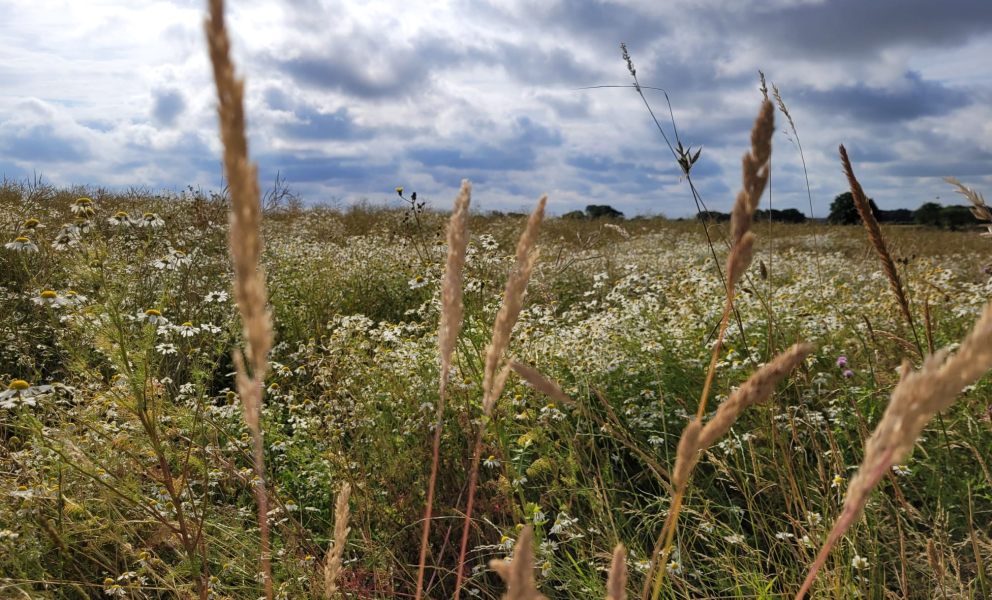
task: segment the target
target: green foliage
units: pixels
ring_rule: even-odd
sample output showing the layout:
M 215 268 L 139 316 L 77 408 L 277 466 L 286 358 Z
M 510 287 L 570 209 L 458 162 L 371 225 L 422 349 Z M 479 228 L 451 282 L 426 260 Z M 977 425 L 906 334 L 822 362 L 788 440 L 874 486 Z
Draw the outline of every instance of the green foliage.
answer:
M 827 219 L 829 224 L 842 225 L 851 225 L 861 223 L 861 219 L 854 202 L 853 196 L 851 192 L 844 192 L 836 197 L 831 204 L 829 214 Z M 869 199 L 869 206 L 874 216 L 879 219 L 879 210 L 873 199 Z

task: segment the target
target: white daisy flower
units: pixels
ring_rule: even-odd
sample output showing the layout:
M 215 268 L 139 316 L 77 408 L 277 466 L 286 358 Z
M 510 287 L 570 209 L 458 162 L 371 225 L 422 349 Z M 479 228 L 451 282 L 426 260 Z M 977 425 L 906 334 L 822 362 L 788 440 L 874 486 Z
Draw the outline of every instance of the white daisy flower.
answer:
M 21 252 L 31 253 L 39 251 L 37 245 L 30 241 L 30 239 L 24 236 L 15 238 L 12 242 L 5 244 L 5 249 Z

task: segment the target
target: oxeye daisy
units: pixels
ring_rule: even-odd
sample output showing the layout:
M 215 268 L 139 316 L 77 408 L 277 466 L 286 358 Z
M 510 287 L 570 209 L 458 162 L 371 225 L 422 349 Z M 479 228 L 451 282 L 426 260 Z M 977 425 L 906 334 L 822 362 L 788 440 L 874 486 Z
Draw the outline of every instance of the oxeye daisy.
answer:
M 148 212 L 143 214 L 140 218 L 136 219 L 134 223 L 139 227 L 143 228 L 147 227 L 154 228 L 163 226 L 166 223 L 155 213 Z
M 52 243 L 53 247 L 58 250 L 65 250 L 78 244 L 80 238 L 78 228 L 73 225 L 64 225 L 56 236 Z
M 7 409 L 13 409 L 20 405 L 34 406 L 36 396 L 50 392 L 54 389 L 51 385 L 32 386 L 26 380 L 15 380 L 10 383 L 7 389 L 0 393 L 0 408 Z
M 88 198 L 79 198 L 73 204 L 70 209 L 76 217 L 89 217 L 95 214 L 92 201 Z
M 34 218 L 29 218 L 22 224 L 22 228 L 33 231 L 39 229 L 43 229 L 45 226 L 41 224 L 39 220 Z
M 138 320 L 142 321 L 146 321 L 151 324 L 160 324 L 164 325 L 168 324 L 168 320 L 164 317 L 160 311 L 156 309 L 149 309 L 138 313 Z
M 490 455 L 483 463 L 486 467 L 491 468 L 495 468 L 500 466 L 500 462 L 494 455 Z
M 50 290 L 45 290 L 40 293 L 38 297 L 34 298 L 33 302 L 39 305 L 46 305 L 52 307 L 60 307 L 67 303 L 66 300 L 60 297 L 57 292 Z
M 193 327 L 193 324 L 188 321 L 176 327 L 175 326 L 176 333 L 183 337 L 192 337 L 200 332 L 199 328 Z
M 114 226 L 129 226 L 133 224 L 132 220 L 126 212 L 121 211 L 116 213 L 116 214 L 108 219 L 108 223 Z
M 29 253 L 38 251 L 38 247 L 26 237 L 16 237 L 12 242 L 5 244 L 5 249 Z
M 428 285 L 428 280 L 424 277 L 419 275 L 409 281 L 410 289 L 417 289 L 424 286 Z

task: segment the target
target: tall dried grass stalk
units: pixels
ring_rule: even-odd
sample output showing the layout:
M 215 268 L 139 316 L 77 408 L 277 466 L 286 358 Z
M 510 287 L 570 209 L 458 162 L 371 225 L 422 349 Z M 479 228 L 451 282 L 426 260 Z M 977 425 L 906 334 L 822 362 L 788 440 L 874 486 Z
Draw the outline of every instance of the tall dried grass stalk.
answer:
M 958 188 L 954 192 L 964 195 L 972 204 L 971 211 L 974 217 L 981 221 L 987 221 L 986 225 L 987 231 L 982 234 L 985 237 L 992 237 L 992 209 L 986 205 L 983 195 L 967 187 L 961 183 L 954 177 L 943 177 L 944 180 Z
M 727 298 L 718 336 L 714 348 L 701 397 L 697 418 L 701 418 L 705 411 L 705 407 L 732 307 L 736 284 L 753 260 L 755 236 L 750 231 L 753 215 L 758 205 L 770 175 L 771 139 L 774 132 L 774 106 L 766 98 L 762 103 L 751 133 L 751 150 L 742 157 L 742 185 L 731 214 L 731 250 L 726 260 L 727 282 Z
M 501 307 L 496 318 L 491 342 L 486 353 L 483 383 L 483 406 L 484 414 L 489 415 L 502 390 L 499 382 L 494 380 L 499 363 L 509 346 L 510 336 L 522 308 L 525 290 L 537 256 L 534 249 L 545 210 L 547 195 L 543 195 L 529 218 L 525 229 L 519 240 L 516 250 L 516 266 L 508 278 Z
M 225 24 L 223 0 L 210 0 L 210 14 L 204 23 L 219 101 L 218 110 L 221 136 L 224 146 L 224 164 L 232 201 L 230 221 L 230 243 L 235 271 L 234 294 L 243 322 L 247 353 L 252 372 L 250 378 L 240 352 L 236 351 L 234 357 L 237 370 L 237 387 L 243 403 L 245 420 L 252 432 L 256 482 L 254 486 L 259 512 L 262 561 L 266 599 L 273 596 L 269 550 L 268 512 L 264 478 L 264 454 L 260 423 L 262 386 L 268 367 L 268 353 L 272 344 L 272 328 L 269 314 L 266 308 L 267 298 L 263 272 L 259 266 L 262 244 L 260 228 L 261 208 L 256 164 L 249 163 L 243 102 L 244 80 L 237 78 L 230 56 L 230 43 Z
M 523 305 L 525 291 L 538 254 L 535 248 L 540 226 L 543 220 L 547 198 L 546 194 L 540 198 L 537 206 L 530 216 L 516 248 L 516 266 L 509 276 L 503 296 L 503 302 L 496 318 L 492 339 L 486 351 L 483 380 L 483 421 L 478 430 L 469 478 L 468 496 L 456 578 L 455 600 L 459 600 L 463 579 L 463 567 L 466 554 L 476 487 L 483 434 L 487 421 L 503 389 L 511 369 L 508 363 L 497 373 L 500 361 L 508 348 L 511 334 Z
M 674 532 L 674 526 L 691 472 L 702 453 L 728 432 L 740 414 L 749 407 L 766 401 L 771 395 L 777 384 L 806 359 L 814 348 L 811 344 L 795 344 L 759 369 L 720 406 L 711 420 L 704 425 L 699 419 L 690 422 L 684 431 L 678 447 L 673 479 L 676 489 L 675 496 L 654 551 L 651 567 L 642 590 L 642 597 L 647 598 L 651 580 L 651 573 L 657 569 L 652 597 L 656 599 L 660 592 L 664 569 L 658 568 L 663 549 L 670 548 Z
M 537 591 L 534 573 L 535 563 L 533 543 L 533 531 L 531 526 L 527 525 L 522 530 L 516 542 L 513 559 L 509 563 L 503 560 L 495 559 L 490 561 L 490 568 L 498 573 L 507 584 L 507 593 L 503 596 L 503 600 L 548 600 Z
M 447 384 L 450 373 L 451 358 L 462 326 L 463 314 L 462 296 L 463 292 L 463 280 L 462 273 L 469 239 L 468 220 L 471 197 L 471 183 L 466 178 L 456 199 L 453 211 L 448 223 L 447 238 L 448 252 L 442 291 L 442 310 L 439 327 L 439 348 L 441 363 L 438 405 L 432 459 L 432 468 L 426 503 L 417 579 L 416 600 L 421 598 L 427 550 L 431 525 L 433 500 L 439 464 L 440 446 Z
M 574 402 L 561 388 L 557 383 L 546 378 L 536 370 L 511 360 L 508 365 L 517 375 L 532 385 L 535 389 L 544 394 L 553 400 L 567 406 L 574 406 Z
M 337 592 L 337 581 L 342 569 L 341 561 L 346 543 L 346 539 L 350 531 L 348 524 L 350 516 L 349 511 L 350 485 L 345 483 L 338 495 L 335 512 L 334 544 L 328 551 L 325 566 L 325 579 L 324 583 L 325 597 L 328 600 Z
M 626 590 L 627 578 L 627 573 L 625 548 L 622 544 L 618 544 L 615 548 L 607 582 L 607 600 L 626 600 L 627 596 Z
M 916 338 L 918 349 L 922 348 L 917 335 L 908 300 L 903 288 L 895 263 L 889 252 L 882 233 L 881 228 L 871 209 L 869 201 L 855 175 L 849 158 L 844 146 L 840 145 L 839 150 L 844 170 L 849 184 L 856 208 L 866 228 L 870 242 L 879 256 L 882 266 L 901 311 Z
M 706 378 L 704 383 L 696 419 L 687 426 L 680 441 L 673 478 L 676 489 L 669 512 L 653 553 L 651 564 L 642 589 L 642 597 L 646 600 L 651 587 L 652 573 L 657 572 L 652 598 L 656 600 L 660 591 L 665 569 L 657 569 L 663 549 L 670 545 L 688 478 L 703 428 L 702 421 L 709 392 L 711 387 L 734 299 L 736 283 L 753 261 L 755 236 L 750 231 L 753 217 L 770 176 L 771 140 L 774 130 L 774 107 L 767 97 L 767 89 L 751 132 L 751 149 L 742 157 L 742 188 L 738 194 L 731 215 L 731 249 L 726 260 L 726 301 Z
M 800 600 L 809 589 L 818 571 L 824 563 L 831 549 L 845 532 L 860 516 L 872 490 L 881 477 L 895 465 L 902 464 L 909 455 L 925 425 L 939 412 L 948 408 L 965 386 L 972 384 L 992 368 L 992 304 L 987 304 L 973 329 L 962 342 L 957 353 L 948 359 L 949 349 L 945 348 L 926 357 L 920 370 L 915 372 L 908 361 L 904 361 L 901 371 L 901 378 L 891 395 L 891 400 L 879 423 L 866 444 L 864 459 L 857 473 L 850 483 L 842 512 L 815 561 L 795 600 Z

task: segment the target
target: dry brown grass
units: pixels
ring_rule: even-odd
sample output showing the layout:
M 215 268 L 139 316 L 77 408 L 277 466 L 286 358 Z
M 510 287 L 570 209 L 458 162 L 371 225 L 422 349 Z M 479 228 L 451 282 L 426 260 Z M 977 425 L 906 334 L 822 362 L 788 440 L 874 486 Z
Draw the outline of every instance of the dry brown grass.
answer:
M 483 376 L 483 420 L 478 429 L 469 477 L 468 498 L 458 563 L 455 600 L 460 598 L 465 560 L 478 475 L 478 468 L 485 426 L 501 394 L 511 369 L 507 363 L 497 374 L 500 362 L 509 346 L 511 334 L 522 308 L 527 285 L 538 255 L 535 248 L 547 201 L 547 195 L 543 195 L 531 215 L 516 247 L 516 264 L 507 281 L 502 304 L 497 314 L 491 341 L 485 353 Z
M 915 325 L 910 309 L 909 301 L 905 292 L 894 261 L 885 241 L 881 228 L 870 206 L 869 201 L 855 175 L 845 147 L 841 145 L 839 149 L 843 167 L 852 193 L 855 205 L 867 231 L 870 242 L 878 255 L 884 271 L 897 302 L 904 317 L 912 330 L 914 337 L 917 336 Z M 917 349 L 922 355 L 922 347 L 917 337 Z
M 462 273 L 469 239 L 468 214 L 471 198 L 471 184 L 467 179 L 462 181 L 462 186 L 449 221 L 447 236 L 448 249 L 444 280 L 442 287 L 442 309 L 438 335 L 441 363 L 436 427 L 433 445 L 432 467 L 426 503 L 415 597 L 419 600 L 421 596 L 431 524 L 434 495 L 439 465 L 440 446 L 447 385 L 450 373 L 451 358 L 462 326 L 463 314 L 463 278 Z
M 325 578 L 324 582 L 325 598 L 329 600 L 337 592 L 337 581 L 342 569 L 342 557 L 347 537 L 350 532 L 348 525 L 349 519 L 349 501 L 351 489 L 349 484 L 345 483 L 340 491 L 336 502 L 335 513 L 334 544 L 328 551 L 325 566 Z

